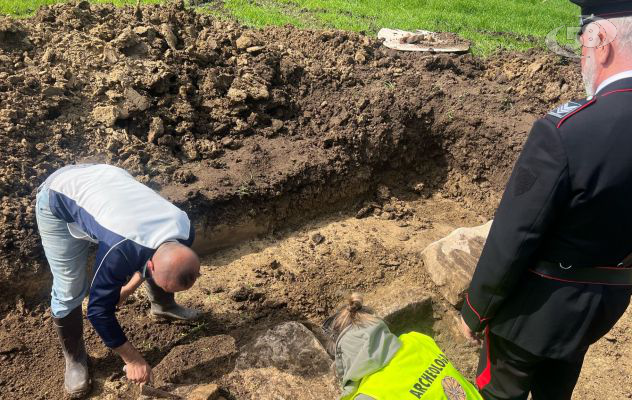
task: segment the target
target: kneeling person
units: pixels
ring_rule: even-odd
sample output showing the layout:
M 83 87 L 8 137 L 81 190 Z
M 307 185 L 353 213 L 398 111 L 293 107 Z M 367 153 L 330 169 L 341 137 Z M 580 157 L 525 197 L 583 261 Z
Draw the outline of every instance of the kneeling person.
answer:
M 66 363 L 65 388 L 72 398 L 84 396 L 91 389 L 84 343 L 81 302 L 90 293 L 87 316 L 104 343 L 120 355 L 126 364 L 127 377 L 136 383 L 147 382 L 151 376 L 151 368 L 140 354 L 128 341 L 115 316 L 116 306 L 124 301 L 146 277 L 146 288 L 152 304 L 152 315 L 189 320 L 197 315 L 195 311 L 181 307 L 175 302 L 174 292 L 188 290 L 199 276 L 199 258 L 190 248 L 194 238 L 194 230 L 186 214 L 151 189 L 135 180 L 129 173 L 115 166 L 84 164 L 65 167 L 52 174 L 39 188 L 36 203 L 36 218 L 44 249 L 53 277 L 51 309 L 54 323 L 59 334 Z M 86 270 L 89 242 L 98 243 L 93 279 L 89 283 Z
M 482 398 L 474 386 L 458 372 L 439 348 L 431 337 L 415 332 L 404 334 L 398 337 L 391 333 L 385 323 L 363 307 L 361 295 L 353 294 L 349 300 L 349 304 L 324 322 L 323 329 L 331 339 L 328 350 L 335 355 L 335 368 L 343 390 L 340 400 L 400 400 L 404 399 L 453 400 L 478 400 Z

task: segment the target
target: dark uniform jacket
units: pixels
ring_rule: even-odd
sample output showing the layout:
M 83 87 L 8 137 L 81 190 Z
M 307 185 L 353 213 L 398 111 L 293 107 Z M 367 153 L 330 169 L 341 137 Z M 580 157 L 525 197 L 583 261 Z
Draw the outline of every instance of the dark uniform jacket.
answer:
M 463 318 L 472 330 L 481 332 L 487 325 L 492 332 L 536 355 L 553 358 L 563 358 L 586 348 L 610 330 L 627 308 L 632 290 L 628 286 L 570 283 L 544 278 L 528 270 L 539 260 L 561 263 L 566 268 L 570 266 L 617 266 L 632 250 L 632 78 L 625 78 L 609 84 L 592 98 L 565 104 L 535 122 L 512 173 L 472 280 L 462 311 Z

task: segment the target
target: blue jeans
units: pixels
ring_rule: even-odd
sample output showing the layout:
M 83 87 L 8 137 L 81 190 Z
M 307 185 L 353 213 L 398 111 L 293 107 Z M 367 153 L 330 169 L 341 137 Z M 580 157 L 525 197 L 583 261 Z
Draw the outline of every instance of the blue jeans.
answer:
M 51 308 L 53 317 L 62 318 L 68 315 L 72 310 L 81 305 L 88 292 L 89 286 L 87 272 L 87 261 L 90 242 L 73 237 L 69 232 L 67 223 L 52 214 L 49 204 L 49 189 L 43 186 L 37 194 L 36 203 L 36 219 L 46 257 L 48 261 L 53 277 Z

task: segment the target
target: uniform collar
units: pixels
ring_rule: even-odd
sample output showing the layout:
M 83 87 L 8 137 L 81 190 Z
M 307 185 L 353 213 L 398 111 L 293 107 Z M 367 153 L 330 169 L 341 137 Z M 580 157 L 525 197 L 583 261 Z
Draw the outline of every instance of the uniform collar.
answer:
M 632 70 L 627 70 L 613 75 L 605 80 L 600 84 L 595 92 L 595 94 L 600 94 L 598 93 L 607 86 L 617 81 L 628 78 L 632 78 Z

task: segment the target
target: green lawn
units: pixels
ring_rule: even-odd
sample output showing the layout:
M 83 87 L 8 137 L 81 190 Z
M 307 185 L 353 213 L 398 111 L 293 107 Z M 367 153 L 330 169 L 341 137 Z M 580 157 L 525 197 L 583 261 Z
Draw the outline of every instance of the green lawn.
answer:
M 63 2 L 63 0 L 0 0 L 0 14 L 19 16 L 27 16 L 31 14 L 41 6 L 54 4 L 56 3 Z M 136 0 L 89 0 L 93 3 L 107 3 L 114 4 L 119 6 L 124 5 L 131 5 L 136 4 Z M 142 2 L 147 4 L 164 2 L 164 0 L 141 0 Z
M 560 26 L 574 26 L 580 9 L 566 0 L 223 0 L 223 2 L 213 1 L 200 5 L 199 11 L 236 19 L 245 24 L 257 27 L 289 24 L 306 28 L 333 28 L 366 32 L 374 35 L 382 26 L 409 30 L 418 29 L 455 32 L 472 41 L 476 54 L 487 54 L 499 48 L 516 49 L 520 50 L 543 45 L 544 38 L 549 31 Z M 60 0 L 0 0 L 0 14 L 23 15 L 30 13 L 40 5 L 53 3 Z M 96 2 L 108 2 L 118 4 L 134 4 L 136 0 L 92 0 Z M 143 0 L 144 3 L 156 3 L 162 0 Z

